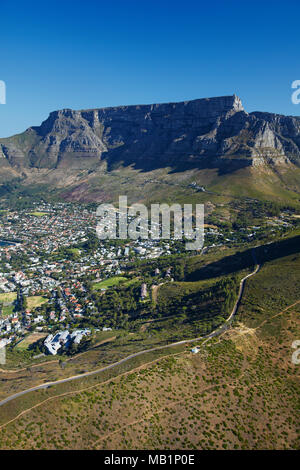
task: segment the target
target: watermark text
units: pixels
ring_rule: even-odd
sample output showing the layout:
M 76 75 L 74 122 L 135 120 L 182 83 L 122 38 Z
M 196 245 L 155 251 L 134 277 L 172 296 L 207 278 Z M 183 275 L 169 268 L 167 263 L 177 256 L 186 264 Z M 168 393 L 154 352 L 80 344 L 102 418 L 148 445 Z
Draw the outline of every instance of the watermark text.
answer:
M 184 239 L 189 240 L 185 246 L 186 250 L 202 250 L 204 242 L 204 204 L 196 204 L 193 208 L 193 204 L 175 204 L 171 205 L 165 204 L 151 204 L 150 215 L 147 207 L 143 204 L 136 203 L 128 207 L 127 202 L 127 196 L 119 196 L 119 209 L 111 204 L 102 204 L 98 206 L 96 213 L 98 220 L 96 230 L 96 234 L 100 240 L 111 239 L 128 239 L 136 240 L 141 239 L 145 240 L 150 238 L 155 239 L 169 239 L 180 240 Z M 172 216 L 173 224 L 171 224 L 171 217 Z
M 6 85 L 4 81 L 2 80 L 0 80 L 0 104 L 6 104 Z

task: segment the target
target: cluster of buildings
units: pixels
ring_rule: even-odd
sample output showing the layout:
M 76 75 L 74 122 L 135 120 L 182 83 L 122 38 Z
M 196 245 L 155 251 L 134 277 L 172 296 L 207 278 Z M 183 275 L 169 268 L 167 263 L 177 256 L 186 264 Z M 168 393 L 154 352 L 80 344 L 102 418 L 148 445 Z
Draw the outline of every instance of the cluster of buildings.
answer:
M 180 252 L 180 245 L 171 240 L 155 240 L 150 237 L 145 240 L 132 240 L 121 246 L 107 240 L 96 244 L 94 248 L 86 250 L 82 248 L 89 239 L 91 233 L 95 233 L 97 223 L 95 211 L 79 204 L 63 203 L 36 203 L 31 211 L 25 209 L 1 212 L 0 239 L 0 340 L 11 342 L 34 330 L 51 332 L 52 328 L 57 329 L 57 324 L 61 324 L 62 332 L 45 341 L 51 351 L 57 351 L 64 340 L 77 342 L 85 330 L 78 330 L 74 337 L 65 333 L 70 322 L 77 323 L 96 313 L 97 310 L 86 287 L 88 281 L 100 281 L 109 277 L 122 274 L 128 262 L 133 259 L 151 259 Z M 209 247 L 219 246 L 242 239 L 248 240 L 256 236 L 261 230 L 260 226 L 251 227 L 237 231 L 225 231 L 211 224 L 206 229 L 204 253 Z M 42 296 L 48 308 L 18 308 L 16 301 L 2 303 L 1 296 L 18 292 L 18 299 Z M 281 216 L 270 220 L 270 231 L 277 227 L 287 227 L 290 222 Z M 140 299 L 144 300 L 148 298 L 147 286 L 144 282 L 141 286 Z M 171 280 L 171 271 L 165 273 Z M 181 249 L 185 251 L 184 241 Z M 155 273 L 159 277 L 159 268 Z
M 72 344 L 80 344 L 81 340 L 85 337 L 91 334 L 91 330 L 87 329 L 82 329 L 80 330 L 76 330 L 71 333 L 68 330 L 60 331 L 55 334 L 51 334 L 44 340 L 44 345 L 48 353 L 52 355 L 56 355 L 59 349 L 63 347 L 68 348 Z
M 81 250 L 74 247 L 84 244 L 88 239 L 90 233 L 95 231 L 96 223 L 95 212 L 83 206 L 66 203 L 48 204 L 34 204 L 33 210 L 6 211 L 1 213 L 0 242 L 0 339 L 11 342 L 20 338 L 30 331 L 48 331 L 60 324 L 67 327 L 70 322 L 77 322 L 97 312 L 96 308 L 88 295 L 85 285 L 86 279 L 100 281 L 108 277 L 122 274 L 124 266 L 129 259 L 158 257 L 162 254 L 170 254 L 170 244 L 151 240 L 140 241 L 136 240 L 123 246 L 116 246 L 112 243 L 98 243 L 94 250 Z M 10 302 L 1 303 L 1 295 L 18 292 L 20 298 L 44 297 L 48 309 L 36 308 L 18 308 L 16 299 Z M 142 287 L 141 299 L 147 298 L 147 287 Z M 67 250 L 72 253 L 68 256 Z
M 0 317 L 0 336 L 5 335 L 9 333 L 16 333 L 21 331 L 22 329 L 22 325 L 20 321 L 19 317 L 15 312 L 7 317 Z

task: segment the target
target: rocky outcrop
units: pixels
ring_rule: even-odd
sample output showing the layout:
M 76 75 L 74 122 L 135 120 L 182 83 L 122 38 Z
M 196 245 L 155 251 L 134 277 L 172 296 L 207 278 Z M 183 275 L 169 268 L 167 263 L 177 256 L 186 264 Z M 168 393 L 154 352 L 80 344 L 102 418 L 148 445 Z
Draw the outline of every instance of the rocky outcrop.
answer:
M 174 168 L 223 166 L 234 169 L 243 166 L 257 166 L 266 164 L 281 165 L 292 163 L 300 165 L 300 118 L 257 112 L 248 114 L 244 109 L 239 98 L 235 95 L 173 103 L 133 106 L 123 106 L 108 108 L 76 111 L 69 109 L 52 112 L 40 126 L 30 128 L 22 134 L 6 139 L 0 139 L 0 167 L 27 168 L 94 169 L 105 159 L 109 168 L 118 164 L 133 165 L 137 168 L 150 169 L 168 166 Z

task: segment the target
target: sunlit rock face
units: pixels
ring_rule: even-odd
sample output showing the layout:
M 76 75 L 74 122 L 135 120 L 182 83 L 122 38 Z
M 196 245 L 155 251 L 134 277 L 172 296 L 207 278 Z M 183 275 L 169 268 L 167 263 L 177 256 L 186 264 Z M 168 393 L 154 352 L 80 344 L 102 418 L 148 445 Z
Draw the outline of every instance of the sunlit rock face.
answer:
M 192 100 L 186 102 L 114 107 L 77 111 L 66 109 L 52 112 L 46 120 L 38 127 L 31 127 L 22 134 L 4 139 L 0 139 L 0 170 L 9 167 L 17 170 L 36 168 L 63 169 L 67 170 L 94 169 L 105 159 L 108 168 L 118 164 L 129 165 L 146 170 L 169 166 L 175 169 L 189 167 L 213 167 L 225 165 L 228 171 L 245 166 L 277 165 L 300 164 L 300 118 L 259 112 L 249 113 L 245 111 L 239 98 L 234 95 L 230 96 Z

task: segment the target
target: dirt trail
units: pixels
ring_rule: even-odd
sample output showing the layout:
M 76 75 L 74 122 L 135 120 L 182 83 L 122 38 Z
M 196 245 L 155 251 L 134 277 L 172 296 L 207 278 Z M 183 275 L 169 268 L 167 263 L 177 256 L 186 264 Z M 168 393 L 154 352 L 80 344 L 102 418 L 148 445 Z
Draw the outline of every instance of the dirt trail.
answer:
M 157 285 L 153 285 L 152 288 L 152 299 L 155 306 L 157 303 L 157 299 L 158 291 L 159 287 L 163 285 L 164 284 L 166 283 L 161 283 Z
M 281 315 L 291 308 L 299 304 L 300 302 L 300 300 L 299 300 L 294 303 L 288 306 L 284 309 L 278 313 L 269 318 L 265 320 L 259 325 L 254 329 L 256 330 L 260 328 L 260 327 L 274 318 L 275 318 Z
M 0 426 L 0 430 L 9 424 L 15 421 L 25 414 L 42 405 L 52 400 L 56 399 L 73 394 L 81 393 L 94 388 L 99 387 L 123 376 L 130 374 L 159 361 L 159 360 L 167 358 L 167 357 L 185 354 L 185 350 L 184 352 L 175 353 L 162 356 L 147 363 L 145 363 L 135 368 L 118 375 L 107 380 L 102 382 L 100 382 L 94 385 L 83 388 L 83 389 L 66 392 L 61 394 L 55 395 L 44 400 L 29 408 L 24 410 L 15 417 L 9 421 L 1 425 Z

